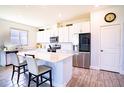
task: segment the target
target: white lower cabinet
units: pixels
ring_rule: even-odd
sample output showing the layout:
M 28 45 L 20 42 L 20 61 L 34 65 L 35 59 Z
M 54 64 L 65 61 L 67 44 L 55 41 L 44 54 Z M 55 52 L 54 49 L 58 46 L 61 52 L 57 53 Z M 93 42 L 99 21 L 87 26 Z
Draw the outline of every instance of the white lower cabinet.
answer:
M 0 51 L 0 66 L 5 66 L 6 64 L 6 59 L 5 52 L 4 51 Z

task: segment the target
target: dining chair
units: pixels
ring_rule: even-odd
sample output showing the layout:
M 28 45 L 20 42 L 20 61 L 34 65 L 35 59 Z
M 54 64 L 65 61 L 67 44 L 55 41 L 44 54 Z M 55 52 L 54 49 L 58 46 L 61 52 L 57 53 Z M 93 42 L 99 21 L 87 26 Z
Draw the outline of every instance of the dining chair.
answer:
M 11 57 L 12 61 L 12 64 L 13 68 L 11 80 L 13 80 L 14 74 L 16 71 L 18 73 L 17 80 L 17 84 L 19 82 L 20 74 L 25 73 L 27 71 L 29 71 L 25 68 L 27 65 L 26 59 L 25 61 L 24 59 L 21 63 L 21 60 L 20 60 L 18 55 L 16 53 L 12 53 Z M 21 72 L 21 69 L 23 69 L 23 72 Z
M 37 62 L 35 59 L 35 56 L 34 55 L 26 54 L 25 53 L 27 64 L 28 64 L 29 76 L 28 86 L 30 86 L 30 82 L 33 81 L 35 82 L 37 87 L 42 84 L 48 81 L 50 82 L 50 86 L 52 87 L 52 73 L 51 69 L 52 71 L 51 67 L 50 67 L 43 65 L 37 65 L 36 61 Z M 47 78 L 43 76 L 44 74 L 48 73 L 49 73 L 49 77 Z M 39 82 L 39 76 L 41 78 L 41 82 Z M 32 77 L 33 76 L 35 77 Z

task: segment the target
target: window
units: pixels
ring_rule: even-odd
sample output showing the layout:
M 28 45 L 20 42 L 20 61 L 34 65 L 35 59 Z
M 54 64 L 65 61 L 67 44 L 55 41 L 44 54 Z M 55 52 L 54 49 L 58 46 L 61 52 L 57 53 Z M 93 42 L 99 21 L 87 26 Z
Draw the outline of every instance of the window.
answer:
M 11 35 L 11 43 L 17 45 L 27 45 L 28 43 L 28 38 L 27 35 L 28 37 L 28 32 L 24 30 L 17 29 L 13 28 L 10 29 Z

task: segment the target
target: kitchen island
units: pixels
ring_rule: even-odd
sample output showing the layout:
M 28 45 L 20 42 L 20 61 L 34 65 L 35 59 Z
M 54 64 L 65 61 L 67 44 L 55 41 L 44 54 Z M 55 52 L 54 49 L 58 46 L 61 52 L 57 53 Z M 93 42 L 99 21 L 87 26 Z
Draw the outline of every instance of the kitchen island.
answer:
M 35 58 L 39 60 L 41 64 L 44 63 L 45 63 L 45 65 L 52 67 L 52 78 L 53 86 L 58 87 L 62 87 L 66 86 L 69 81 L 72 77 L 72 58 L 73 54 L 71 53 L 65 53 L 67 54 L 63 53 L 52 53 L 48 52 L 34 51 L 21 51 L 23 52 L 19 52 L 18 55 L 20 55 L 24 56 L 26 54 L 31 54 L 35 55 Z

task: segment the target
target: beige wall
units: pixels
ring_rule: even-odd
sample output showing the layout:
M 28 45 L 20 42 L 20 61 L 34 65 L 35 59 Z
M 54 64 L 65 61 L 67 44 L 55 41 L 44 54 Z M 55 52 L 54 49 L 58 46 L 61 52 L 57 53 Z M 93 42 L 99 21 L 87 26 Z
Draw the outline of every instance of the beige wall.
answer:
M 10 28 L 12 27 L 13 28 L 22 29 L 28 31 L 28 45 L 23 47 L 28 48 L 34 48 L 36 44 L 36 30 L 38 30 L 34 27 L 22 24 L 13 22 L 11 21 L 0 19 L 0 46 L 2 43 L 2 41 L 9 43 L 10 43 Z

